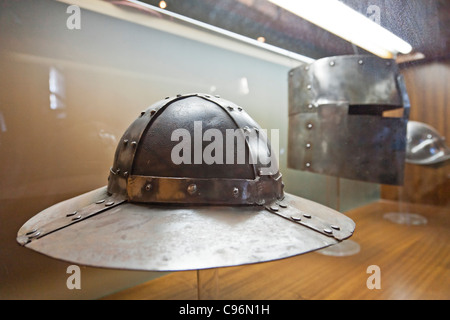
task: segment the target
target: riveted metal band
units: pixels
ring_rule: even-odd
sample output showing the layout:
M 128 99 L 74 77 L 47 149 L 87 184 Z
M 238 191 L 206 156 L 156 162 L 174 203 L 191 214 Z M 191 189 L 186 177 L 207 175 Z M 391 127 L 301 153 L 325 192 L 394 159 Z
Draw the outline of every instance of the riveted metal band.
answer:
M 138 176 L 131 176 L 128 180 L 128 193 L 129 201 L 134 202 L 147 202 L 205 204 L 224 205 L 262 205 L 278 198 L 282 198 L 283 194 L 281 179 L 281 174 L 273 176 L 258 177 L 254 180 L 236 179 L 204 179 L 182 178 Z
M 23 234 L 19 234 L 17 239 L 20 244 L 25 245 L 49 234 L 84 220 L 115 207 L 126 201 L 124 199 L 114 194 L 113 196 L 107 197 L 87 206 L 71 212 L 61 212 L 61 217 L 42 225 L 37 225 L 32 228 Z
M 266 210 L 281 217 L 314 230 L 324 235 L 335 238 L 337 240 L 343 240 L 349 236 L 349 230 L 346 230 L 346 226 L 341 226 L 332 222 L 328 221 L 318 213 L 313 214 L 302 211 L 291 205 L 287 202 L 283 200 L 278 200 L 269 204 L 265 205 Z

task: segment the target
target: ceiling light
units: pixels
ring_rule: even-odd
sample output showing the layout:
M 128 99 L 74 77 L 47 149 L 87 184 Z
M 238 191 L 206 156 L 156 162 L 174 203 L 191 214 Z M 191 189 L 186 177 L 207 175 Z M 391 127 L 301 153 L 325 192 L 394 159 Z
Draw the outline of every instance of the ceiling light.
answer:
M 159 6 L 161 9 L 165 9 L 167 7 L 167 3 L 165 1 L 161 1 L 159 2 Z
M 390 59 L 394 57 L 399 53 L 408 54 L 412 49 L 411 45 L 368 18 L 337 0 L 298 0 L 294 1 L 290 0 L 269 0 L 269 1 L 334 34 L 380 57 Z
M 314 61 L 312 58 L 272 45 L 266 43 L 262 43 L 253 38 L 248 37 L 237 33 L 202 22 L 173 12 L 156 7 L 138 0 L 124 0 L 127 2 L 146 9 L 146 11 L 155 11 L 159 13 L 163 16 L 164 22 L 175 23 L 180 24 L 176 27 L 168 29 L 174 31 L 175 29 L 178 36 L 181 29 L 183 32 L 183 36 L 189 39 L 192 39 L 192 35 L 200 28 L 199 32 L 207 31 L 212 35 L 219 35 L 227 39 L 259 48 L 271 53 L 281 56 L 283 60 L 287 65 L 292 66 L 292 62 L 298 61 L 305 63 L 310 63 Z M 229 50 L 231 46 L 219 44 L 215 39 L 213 43 L 211 38 L 202 36 L 203 41 L 207 43 L 218 45 Z M 180 22 L 190 31 L 187 31 L 182 29 Z M 164 29 L 157 27 L 152 22 L 151 26 L 160 30 Z M 247 49 L 244 50 L 247 54 L 252 55 Z M 244 51 L 238 48 L 238 52 L 242 52 Z M 258 53 L 259 58 L 263 56 Z M 289 62 L 284 59 L 288 58 Z M 172 31 L 164 30 L 170 32 Z

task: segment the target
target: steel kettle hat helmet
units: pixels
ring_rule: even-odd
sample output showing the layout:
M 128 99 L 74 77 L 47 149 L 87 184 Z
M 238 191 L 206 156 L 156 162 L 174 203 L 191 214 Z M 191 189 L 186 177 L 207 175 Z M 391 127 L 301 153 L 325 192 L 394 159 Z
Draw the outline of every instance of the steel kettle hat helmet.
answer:
M 122 269 L 164 271 L 186 270 L 238 265 L 273 260 L 300 254 L 335 244 L 351 236 L 355 227 L 354 221 L 342 214 L 321 204 L 284 192 L 281 174 L 263 130 L 240 106 L 217 96 L 195 93 L 163 99 L 141 113 L 125 132 L 117 147 L 107 186 L 57 204 L 39 213 L 26 222 L 18 232 L 17 241 L 26 247 L 55 258 L 83 265 Z M 262 161 L 271 155 L 270 162 Z
M 438 133 L 436 129 L 424 123 L 415 121 L 408 121 L 407 127 L 406 162 L 419 165 L 436 165 L 450 159 L 450 149 L 445 142 L 445 138 Z
M 110 193 L 123 195 L 132 202 L 213 204 L 263 204 L 283 197 L 281 176 L 276 165 L 271 169 L 264 166 L 259 160 L 268 156 L 268 147 L 253 139 L 235 141 L 227 147 L 230 139 L 237 139 L 253 133 L 255 137 L 261 133 L 258 124 L 245 113 L 243 109 L 217 97 L 201 96 L 195 94 L 165 99 L 144 112 L 126 131 L 117 149 L 107 188 Z M 205 149 L 207 145 L 215 146 L 212 157 Z M 210 142 L 203 141 L 204 134 Z M 179 150 L 180 144 L 186 148 Z

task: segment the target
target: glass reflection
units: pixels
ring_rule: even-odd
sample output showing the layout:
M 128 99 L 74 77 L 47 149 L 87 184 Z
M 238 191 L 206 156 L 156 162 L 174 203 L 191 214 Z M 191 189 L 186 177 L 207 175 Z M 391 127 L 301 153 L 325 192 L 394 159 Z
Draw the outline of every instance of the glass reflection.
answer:
M 1 132 L 6 132 L 7 130 L 6 123 L 2 112 L 0 112 L 0 128 Z
M 49 74 L 49 89 L 50 93 L 49 97 L 50 103 L 50 109 L 54 110 L 61 109 L 65 108 L 65 85 L 64 76 L 61 71 L 60 71 L 54 67 L 50 67 Z

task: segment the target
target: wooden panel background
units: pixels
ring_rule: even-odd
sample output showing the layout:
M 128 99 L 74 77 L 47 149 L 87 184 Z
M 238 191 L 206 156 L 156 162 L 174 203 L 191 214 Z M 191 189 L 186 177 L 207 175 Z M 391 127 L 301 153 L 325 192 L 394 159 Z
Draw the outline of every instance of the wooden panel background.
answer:
M 436 62 L 413 66 L 402 70 L 411 104 L 411 109 L 410 120 L 419 121 L 427 124 L 435 128 L 441 135 L 445 137 L 449 146 L 450 139 L 450 61 L 441 62 Z M 381 199 L 398 200 L 409 202 L 445 206 L 450 205 L 450 165 L 447 161 L 443 166 L 436 168 L 406 164 L 404 185 L 400 187 L 396 186 L 381 185 Z

